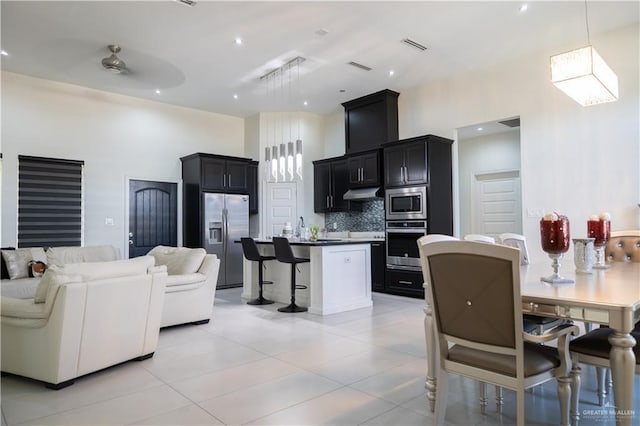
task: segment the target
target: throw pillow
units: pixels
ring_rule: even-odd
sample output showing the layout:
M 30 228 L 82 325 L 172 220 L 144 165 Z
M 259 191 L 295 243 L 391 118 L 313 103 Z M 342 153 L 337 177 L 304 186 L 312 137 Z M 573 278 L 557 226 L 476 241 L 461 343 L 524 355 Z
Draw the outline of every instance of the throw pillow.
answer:
M 25 248 L 13 250 L 1 250 L 2 257 L 5 262 L 10 279 L 26 278 L 29 277 L 29 268 L 30 270 L 29 262 L 34 261 L 46 262 L 46 256 L 43 249 L 40 247 L 36 247 L 32 248 Z
M 203 248 L 170 247 L 164 246 L 157 246 L 147 254 L 155 258 L 156 265 L 166 265 L 168 275 L 180 275 L 194 273 L 198 271 L 207 253 Z
M 4 258 L 0 255 L 0 278 L 3 279 L 10 279 L 7 268 Z M 0 250 L 15 250 L 15 247 L 2 247 Z

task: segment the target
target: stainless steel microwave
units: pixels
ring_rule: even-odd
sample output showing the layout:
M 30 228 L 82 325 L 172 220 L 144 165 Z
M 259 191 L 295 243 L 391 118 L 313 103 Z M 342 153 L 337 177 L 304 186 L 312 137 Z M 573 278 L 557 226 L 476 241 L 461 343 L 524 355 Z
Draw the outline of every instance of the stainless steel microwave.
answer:
M 414 187 L 408 187 L 388 189 L 385 190 L 385 200 L 386 220 L 412 220 L 416 219 L 423 220 L 427 220 L 427 209 L 426 186 L 418 186 Z

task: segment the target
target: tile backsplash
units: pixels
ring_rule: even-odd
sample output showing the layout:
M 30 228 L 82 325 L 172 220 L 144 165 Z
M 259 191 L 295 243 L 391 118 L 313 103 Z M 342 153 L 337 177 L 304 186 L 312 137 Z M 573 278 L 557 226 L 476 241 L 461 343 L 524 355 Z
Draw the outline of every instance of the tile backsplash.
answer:
M 384 232 L 385 226 L 385 222 L 384 199 L 376 199 L 362 202 L 362 211 L 325 213 L 325 228 L 330 231 L 334 231 L 333 224 L 336 223 L 336 231 L 377 232 Z

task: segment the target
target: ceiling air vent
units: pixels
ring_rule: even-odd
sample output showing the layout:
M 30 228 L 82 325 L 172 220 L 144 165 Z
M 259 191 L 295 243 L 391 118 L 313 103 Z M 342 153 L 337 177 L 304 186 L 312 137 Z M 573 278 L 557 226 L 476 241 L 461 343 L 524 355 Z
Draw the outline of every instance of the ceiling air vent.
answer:
M 347 64 L 360 69 L 367 71 L 371 71 L 373 69 L 369 67 L 359 63 L 351 61 L 352 62 L 348 62 Z
M 408 38 L 406 38 L 402 40 L 403 43 L 407 45 L 417 49 L 421 51 L 423 51 L 427 50 L 427 47 L 415 41 Z
M 190 7 L 194 7 L 196 5 L 196 1 L 194 0 L 175 0 L 176 2 Z
M 515 118 L 513 119 L 501 121 L 499 123 L 511 128 L 520 127 L 520 120 L 519 118 Z

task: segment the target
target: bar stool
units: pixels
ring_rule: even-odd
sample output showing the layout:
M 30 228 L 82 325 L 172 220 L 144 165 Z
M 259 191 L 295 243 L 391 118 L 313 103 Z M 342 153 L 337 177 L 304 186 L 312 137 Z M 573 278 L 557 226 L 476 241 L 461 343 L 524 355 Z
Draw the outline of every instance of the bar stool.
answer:
M 246 237 L 242 237 L 241 242 L 244 255 L 247 260 L 253 261 L 257 261 L 259 266 L 259 276 L 258 280 L 259 288 L 259 294 L 258 298 L 247 302 L 250 305 L 262 305 L 273 304 L 274 302 L 263 297 L 263 284 L 272 284 L 272 281 L 263 281 L 263 262 L 276 259 L 276 256 L 264 256 L 260 254 L 257 246 L 253 238 Z
M 300 285 L 296 285 L 296 264 L 310 262 L 310 258 L 299 258 L 294 256 L 291 247 L 287 238 L 279 237 L 273 237 L 273 241 L 276 257 L 279 262 L 291 264 L 291 302 L 288 306 L 279 308 L 278 311 L 291 313 L 300 312 L 305 312 L 309 309 L 305 307 L 300 307 L 295 304 L 295 289 L 306 289 L 308 286 Z

